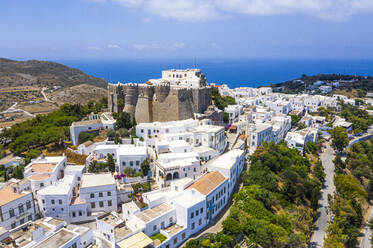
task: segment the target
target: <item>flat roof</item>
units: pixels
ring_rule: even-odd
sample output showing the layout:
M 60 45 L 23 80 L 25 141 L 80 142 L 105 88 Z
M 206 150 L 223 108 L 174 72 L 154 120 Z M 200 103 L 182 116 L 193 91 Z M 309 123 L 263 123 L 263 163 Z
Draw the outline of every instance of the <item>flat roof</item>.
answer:
M 199 203 L 204 200 L 204 197 L 200 192 L 193 188 L 191 188 L 184 191 L 179 195 L 173 199 L 174 202 L 186 208 L 188 208 L 194 205 Z
M 48 238 L 44 240 L 34 247 L 37 248 L 44 248 L 59 247 L 63 245 L 77 236 L 77 234 L 70 231 L 64 228 L 54 234 Z
M 97 119 L 93 120 L 87 120 L 75 122 L 72 123 L 72 126 L 83 126 L 95 124 L 101 124 L 101 120 L 100 119 Z
M 85 188 L 92 187 L 110 185 L 114 185 L 117 183 L 116 182 L 114 178 L 111 174 L 112 173 L 93 174 L 89 173 L 85 173 L 84 175 L 83 173 L 82 179 L 81 188 Z
M 224 127 L 223 126 L 211 125 L 201 125 L 190 129 L 191 132 L 218 132 L 224 130 Z
M 136 214 L 137 217 L 146 223 L 150 222 L 152 220 L 173 209 L 175 208 L 166 203 L 163 203 L 153 208 L 149 208 L 141 212 Z
M 140 210 L 140 209 L 134 201 L 132 201 L 122 204 L 126 207 L 125 208 L 134 212 L 135 211 Z
M 216 171 L 212 172 L 210 172 L 201 177 L 190 186 L 186 189 L 191 189 L 193 188 L 200 192 L 201 194 L 206 195 L 207 195 L 212 191 L 218 186 L 223 183 L 226 179 L 220 172 Z
M 27 195 L 31 194 L 31 192 L 25 193 L 15 193 L 13 190 L 13 186 L 17 186 L 15 185 L 17 184 L 12 182 L 5 186 L 0 189 L 0 206 L 4 205 L 8 203 L 23 197 Z
M 234 149 L 224 154 L 220 156 L 219 156 L 215 159 L 211 161 L 208 165 L 210 166 L 222 168 L 226 169 L 230 169 L 235 163 L 237 159 L 237 157 L 241 156 L 244 152 L 243 150 L 238 149 Z
M 153 240 L 151 239 L 146 235 L 142 232 L 140 232 L 132 236 L 117 243 L 117 245 L 121 248 L 143 248 L 148 246 L 149 245 L 153 244 Z
M 65 175 L 64 178 L 59 181 L 55 185 L 51 185 L 44 188 L 38 191 L 38 194 L 43 195 L 64 195 L 68 194 L 68 193 L 73 186 L 72 184 L 74 180 L 75 176 L 73 175 Z
M 38 173 L 51 173 L 53 170 L 57 165 L 57 163 L 33 163 L 31 166 L 31 172 Z
M 124 147 L 119 147 L 117 150 L 117 154 L 120 155 L 145 155 L 147 154 L 147 150 L 146 146 L 126 146 Z

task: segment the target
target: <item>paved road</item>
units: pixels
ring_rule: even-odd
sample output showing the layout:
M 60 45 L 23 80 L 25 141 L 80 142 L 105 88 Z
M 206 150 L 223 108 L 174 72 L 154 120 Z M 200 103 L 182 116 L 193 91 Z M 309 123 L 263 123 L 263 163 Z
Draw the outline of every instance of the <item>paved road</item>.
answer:
M 335 167 L 333 162 L 334 156 L 334 152 L 329 142 L 326 144 L 326 148 L 321 155 L 321 159 L 324 170 L 326 175 L 324 184 L 324 188 L 322 190 L 322 196 L 319 202 L 318 217 L 314 234 L 311 240 L 311 247 L 323 247 L 323 243 L 326 232 L 326 230 L 328 223 L 330 211 L 327 210 L 328 206 L 328 194 L 333 195 L 335 190 L 334 179 Z
M 371 242 L 372 235 L 372 231 L 367 224 L 366 226 L 365 224 L 364 230 L 364 234 L 361 240 L 359 248 L 371 248 L 372 246 L 370 242 Z M 368 219 L 369 221 L 372 217 L 373 219 L 373 207 L 370 208 L 370 213 Z
M 358 247 L 363 248 L 371 248 L 372 246 L 370 242 L 372 237 L 372 231 L 367 224 L 366 226 L 365 224 L 363 235 L 361 239 L 360 246 Z M 355 143 L 360 140 L 364 140 L 371 137 L 373 134 L 373 126 L 372 126 L 368 129 L 367 133 L 362 136 L 357 138 L 358 140 L 356 141 L 355 139 L 350 141 L 350 145 L 352 142 Z M 373 219 L 373 207 L 371 207 L 368 219 L 368 222 L 372 217 Z

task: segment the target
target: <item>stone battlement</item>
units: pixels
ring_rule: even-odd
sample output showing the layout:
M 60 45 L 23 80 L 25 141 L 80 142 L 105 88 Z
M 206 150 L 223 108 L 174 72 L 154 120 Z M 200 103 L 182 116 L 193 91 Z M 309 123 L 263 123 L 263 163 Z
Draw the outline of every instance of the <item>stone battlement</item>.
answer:
M 156 85 L 138 84 L 134 83 L 124 84 L 118 83 L 117 85 L 113 84 L 108 84 L 108 103 L 109 111 L 114 112 L 124 111 L 130 113 L 132 117 L 135 117 L 137 123 L 143 122 L 164 121 L 169 121 L 186 119 L 194 117 L 194 113 L 203 113 L 212 102 L 212 94 L 211 87 L 207 86 L 199 88 L 188 88 L 170 85 L 170 83 L 164 83 Z M 122 99 L 124 103 L 124 109 L 118 109 L 118 99 Z

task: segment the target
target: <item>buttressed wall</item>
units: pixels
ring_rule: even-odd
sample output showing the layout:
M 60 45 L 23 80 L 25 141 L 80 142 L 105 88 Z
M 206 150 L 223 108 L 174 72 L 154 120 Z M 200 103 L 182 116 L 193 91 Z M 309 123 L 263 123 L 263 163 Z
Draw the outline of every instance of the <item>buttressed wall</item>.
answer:
M 113 112 L 124 111 L 130 113 L 132 117 L 135 117 L 137 123 L 145 122 L 181 120 L 195 117 L 193 113 L 203 113 L 212 102 L 212 93 L 210 87 L 203 87 L 196 89 L 191 89 L 179 87 L 174 87 L 167 83 L 159 85 L 133 84 L 108 84 L 108 103 L 109 111 Z M 118 109 L 118 100 L 123 98 L 124 106 L 122 110 Z

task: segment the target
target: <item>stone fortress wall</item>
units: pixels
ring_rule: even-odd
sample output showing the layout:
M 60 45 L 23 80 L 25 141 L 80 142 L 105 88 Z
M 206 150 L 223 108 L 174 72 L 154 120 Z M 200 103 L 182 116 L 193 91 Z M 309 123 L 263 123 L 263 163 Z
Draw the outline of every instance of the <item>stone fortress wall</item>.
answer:
M 124 111 L 130 113 L 132 117 L 135 117 L 137 123 L 145 122 L 183 120 L 183 119 L 194 118 L 194 113 L 203 113 L 212 103 L 212 92 L 211 87 L 207 86 L 196 88 L 189 88 L 173 86 L 168 83 L 163 83 L 158 85 L 136 84 L 108 84 L 108 105 L 109 111 L 113 112 Z M 124 107 L 123 110 L 118 109 L 118 99 L 123 99 L 124 103 Z

